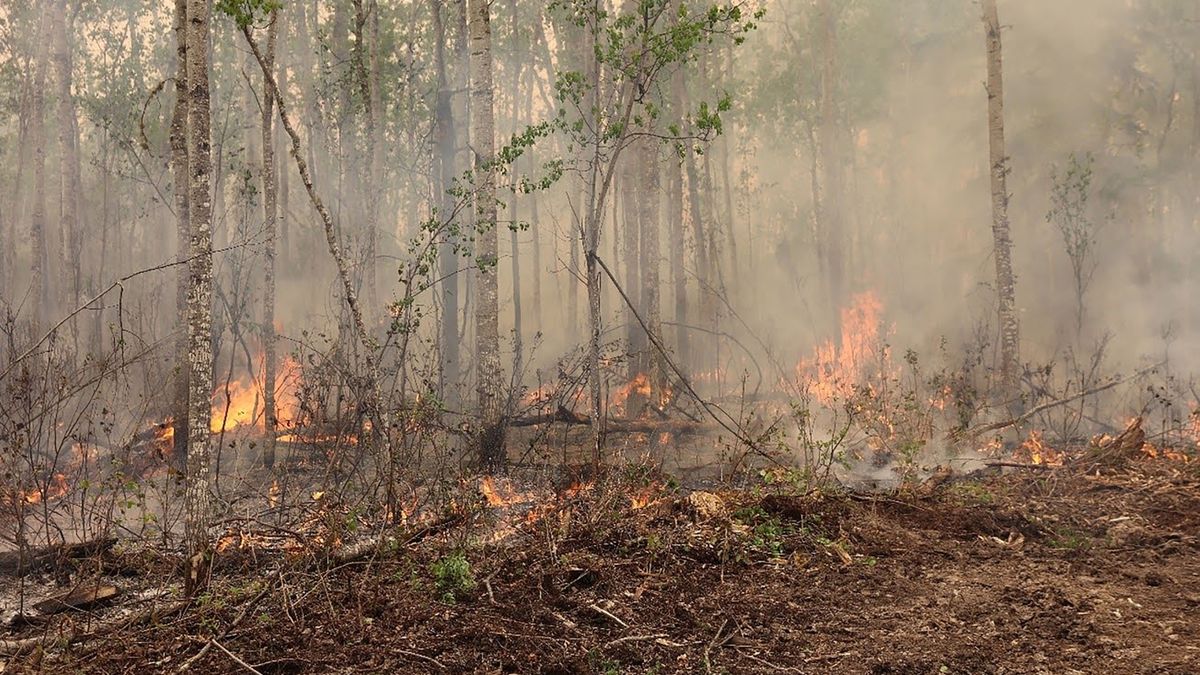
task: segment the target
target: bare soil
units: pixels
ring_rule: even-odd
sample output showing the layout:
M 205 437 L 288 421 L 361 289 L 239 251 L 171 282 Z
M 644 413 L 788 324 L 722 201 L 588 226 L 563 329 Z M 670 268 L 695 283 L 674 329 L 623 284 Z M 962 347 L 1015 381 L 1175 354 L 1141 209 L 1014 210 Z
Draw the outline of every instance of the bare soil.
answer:
M 6 672 L 139 673 L 188 670 L 199 673 L 1037 673 L 1200 673 L 1200 472 L 1195 464 L 1148 458 L 1121 469 L 1035 469 L 884 496 L 790 493 L 786 483 L 699 499 L 670 488 L 665 476 L 622 471 L 577 494 L 561 494 L 550 503 L 474 510 L 461 523 L 384 549 L 372 559 L 316 568 L 309 557 L 245 549 L 223 557 L 207 595 L 188 606 L 93 637 L 65 638 L 11 657 Z M 434 566 L 462 549 L 475 583 L 439 589 Z M 66 636 L 83 621 L 78 612 L 9 639 L 45 632 Z M 168 563 L 146 565 L 141 575 L 170 574 Z

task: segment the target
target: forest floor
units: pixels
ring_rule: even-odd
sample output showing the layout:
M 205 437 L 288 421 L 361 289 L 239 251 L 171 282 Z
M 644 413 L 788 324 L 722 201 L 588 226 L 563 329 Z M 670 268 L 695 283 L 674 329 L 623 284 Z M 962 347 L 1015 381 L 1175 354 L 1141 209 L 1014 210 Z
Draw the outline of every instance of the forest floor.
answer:
M 209 592 L 185 608 L 165 604 L 159 614 L 87 636 L 77 612 L 41 630 L 69 636 L 11 659 L 5 672 L 142 673 L 188 671 L 202 673 L 1200 673 L 1200 463 L 1145 458 L 1119 468 L 1045 467 L 880 496 L 833 493 L 795 494 L 785 479 L 736 492 L 690 493 L 670 487 L 669 478 L 644 471 L 618 471 L 589 489 L 562 490 L 552 501 L 486 508 L 400 540 L 370 558 L 314 567 L 310 556 L 262 552 L 247 544 L 222 555 Z M 143 574 L 171 572 L 166 562 L 146 562 L 146 553 L 117 552 L 107 568 L 127 568 L 139 559 Z

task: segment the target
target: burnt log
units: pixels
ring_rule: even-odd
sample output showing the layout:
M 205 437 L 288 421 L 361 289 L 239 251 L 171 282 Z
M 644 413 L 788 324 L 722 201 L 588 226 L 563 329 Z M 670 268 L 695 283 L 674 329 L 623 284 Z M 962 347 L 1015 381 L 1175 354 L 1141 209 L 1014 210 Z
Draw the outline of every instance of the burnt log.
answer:
M 23 576 L 35 571 L 39 571 L 57 566 L 68 560 L 92 557 L 106 552 L 116 544 L 117 538 L 108 538 L 68 544 L 62 544 L 23 550 L 0 552 L 0 573 L 6 573 L 18 576 Z

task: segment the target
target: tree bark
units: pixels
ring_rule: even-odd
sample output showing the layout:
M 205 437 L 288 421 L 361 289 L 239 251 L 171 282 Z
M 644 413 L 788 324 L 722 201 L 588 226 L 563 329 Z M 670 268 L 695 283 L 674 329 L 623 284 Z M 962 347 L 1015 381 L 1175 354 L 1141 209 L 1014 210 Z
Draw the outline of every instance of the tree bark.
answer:
M 213 351 L 211 339 L 213 263 L 212 258 L 212 169 L 210 115 L 209 60 L 210 0 L 187 0 L 187 45 L 189 209 L 190 259 L 189 263 L 188 314 L 189 407 L 185 534 L 189 556 L 186 584 L 190 594 L 206 585 L 210 551 L 208 524 L 211 509 L 210 474 L 211 457 L 210 434 Z
M 1008 163 L 1005 146 L 1003 103 L 1003 76 L 1001 35 L 996 0 L 983 0 L 983 18 L 986 39 L 989 146 L 989 158 L 991 181 L 992 225 L 997 292 L 997 307 L 1000 336 L 1000 375 L 1005 397 L 1012 398 L 1018 393 L 1019 327 L 1015 306 L 1015 280 L 1012 267 L 1011 252 L 1012 245 L 1008 212 L 1009 196 L 1007 189 Z
M 277 208 L 276 167 L 274 148 L 274 98 L 264 76 L 262 112 L 261 120 L 262 148 L 264 224 L 267 229 L 265 246 L 263 311 L 264 351 L 264 418 L 266 435 L 262 457 L 263 465 L 269 469 L 274 468 L 278 422 L 276 401 L 277 341 L 275 322 L 276 282 L 276 262 L 279 212 Z M 274 69 L 277 35 L 278 9 L 271 11 L 264 61 L 268 69 Z
M 494 468 L 503 462 L 504 444 L 501 389 L 502 385 L 499 344 L 497 260 L 498 253 L 497 208 L 495 195 L 494 146 L 494 105 L 492 47 L 489 0 L 469 0 L 471 110 L 471 145 L 474 156 L 477 258 L 480 262 L 476 275 L 478 291 L 475 310 L 477 378 L 477 388 L 482 427 L 479 443 L 479 460 L 484 467 Z
M 188 303 L 189 267 L 186 263 L 190 255 L 188 137 L 187 36 L 187 0 L 175 0 L 174 28 L 176 43 L 175 100 L 170 130 L 171 166 L 173 176 L 177 239 L 176 300 L 175 354 L 177 366 L 174 385 L 174 396 L 171 411 L 173 427 L 173 460 L 175 466 L 181 473 L 185 471 L 189 437 L 188 428 L 189 407 L 188 328 Z

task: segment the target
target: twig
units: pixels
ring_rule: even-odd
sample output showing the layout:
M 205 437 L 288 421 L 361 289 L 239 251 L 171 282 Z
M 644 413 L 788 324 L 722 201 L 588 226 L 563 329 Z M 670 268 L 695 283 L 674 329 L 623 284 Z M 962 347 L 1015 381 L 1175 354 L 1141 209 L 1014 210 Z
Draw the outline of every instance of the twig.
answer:
M 211 643 L 248 671 L 257 675 L 262 675 L 261 671 L 258 670 L 227 649 L 214 638 Z
M 665 633 L 658 633 L 658 634 L 626 636 L 612 640 L 605 644 L 606 649 L 622 643 L 655 640 L 665 638 L 669 635 Z
M 595 604 L 590 604 L 588 608 L 612 620 L 624 628 L 628 628 L 629 627 L 627 623 L 615 615 L 599 606 Z
M 446 666 L 438 660 L 432 657 L 415 652 L 398 648 L 393 648 L 394 652 L 408 656 L 414 657 L 432 664 L 443 670 L 448 670 L 447 666 Z

